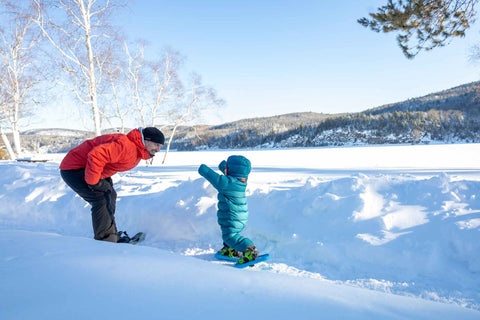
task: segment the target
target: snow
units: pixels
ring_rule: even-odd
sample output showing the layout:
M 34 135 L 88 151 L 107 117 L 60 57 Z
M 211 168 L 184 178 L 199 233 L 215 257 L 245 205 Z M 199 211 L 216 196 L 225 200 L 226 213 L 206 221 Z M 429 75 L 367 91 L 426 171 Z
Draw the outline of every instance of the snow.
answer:
M 150 166 L 143 161 L 136 169 L 113 176 L 118 196 L 116 219 L 118 228 L 130 232 L 146 231 L 146 240 L 137 245 L 107 243 L 93 240 L 89 206 L 63 183 L 57 170 L 63 155 L 47 155 L 49 163 L 0 161 L 0 319 L 86 319 L 142 317 L 148 319 L 242 319 L 246 317 L 259 319 L 480 319 L 480 144 L 454 144 L 456 145 L 391 146 L 270 150 L 247 150 L 184 152 L 169 152 L 166 165 L 160 165 L 162 154 Z M 219 162 L 233 154 L 242 154 L 250 159 L 253 167 L 247 190 L 250 219 L 244 234 L 252 239 L 261 252 L 270 253 L 272 258 L 251 268 L 239 270 L 224 262 L 215 261 L 212 254 L 221 247 L 220 231 L 216 221 L 216 191 L 195 171 L 202 162 L 216 169 Z

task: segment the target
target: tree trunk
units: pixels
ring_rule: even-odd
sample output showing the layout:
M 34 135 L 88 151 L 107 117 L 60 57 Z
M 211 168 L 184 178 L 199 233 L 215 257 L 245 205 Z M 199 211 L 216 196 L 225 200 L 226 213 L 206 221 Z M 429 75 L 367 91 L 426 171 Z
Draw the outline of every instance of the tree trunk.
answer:
M 4 145 L 6 146 L 7 152 L 11 160 L 16 160 L 16 157 L 14 152 L 7 137 L 5 133 L 4 133 L 2 128 L 0 128 L 0 134 L 2 138 Z
M 172 133 L 167 144 L 167 147 L 165 152 L 164 155 L 163 159 L 162 164 L 165 164 L 167 155 L 170 149 L 171 142 L 173 141 L 174 135 L 179 124 L 175 124 L 175 125 L 173 129 Z
M 97 96 L 95 69 L 93 50 L 89 31 L 91 27 L 90 22 L 89 16 L 84 8 L 83 1 L 81 1 L 81 11 L 84 16 L 83 18 L 86 26 L 85 31 L 85 43 L 87 51 L 88 57 L 88 77 L 90 98 L 92 109 L 94 123 L 95 135 L 97 136 L 101 135 L 101 120 L 100 113 L 98 105 Z
M 12 123 L 12 131 L 15 150 L 18 157 L 21 152 L 20 136 L 19 131 L 19 126 L 20 100 L 20 88 L 18 72 L 18 68 L 15 69 L 14 76 L 15 81 L 14 86 L 14 91 L 13 95 L 14 103 L 14 111 Z M 15 61 L 19 61 L 16 58 Z
M 13 136 L 13 139 L 15 150 L 17 156 L 20 156 L 21 152 L 20 134 L 19 133 L 18 129 L 15 125 L 15 127 L 12 132 Z

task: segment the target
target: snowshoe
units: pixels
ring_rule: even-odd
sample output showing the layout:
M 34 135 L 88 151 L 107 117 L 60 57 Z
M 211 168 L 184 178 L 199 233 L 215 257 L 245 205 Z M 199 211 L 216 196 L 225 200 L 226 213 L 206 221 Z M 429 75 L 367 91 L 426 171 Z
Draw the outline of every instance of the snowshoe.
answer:
M 229 247 L 225 244 L 224 243 L 224 247 L 221 250 L 221 255 L 226 257 L 237 258 L 237 259 L 242 257 L 242 253 Z
M 130 240 L 130 238 L 126 232 L 127 231 L 121 231 L 117 232 L 117 243 L 128 243 Z
M 127 232 L 123 231 L 121 231 L 117 233 L 117 243 L 125 243 L 136 244 L 144 239 L 144 233 L 142 232 L 140 232 L 131 237 L 128 236 Z
M 143 240 L 144 240 L 145 236 L 145 234 L 143 232 L 139 232 L 132 237 L 130 239 L 129 243 L 134 245 Z
M 243 264 L 254 261 L 259 255 L 259 253 L 255 246 L 252 245 L 251 247 L 247 248 L 247 250 L 243 252 L 243 257 L 241 257 L 238 261 L 239 264 Z

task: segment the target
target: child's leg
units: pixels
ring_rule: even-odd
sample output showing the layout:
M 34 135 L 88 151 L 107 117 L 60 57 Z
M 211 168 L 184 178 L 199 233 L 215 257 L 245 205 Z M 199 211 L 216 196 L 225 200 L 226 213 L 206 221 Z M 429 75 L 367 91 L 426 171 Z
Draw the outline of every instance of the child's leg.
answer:
M 253 245 L 253 241 L 245 237 L 240 234 L 246 226 L 246 222 L 234 221 L 227 219 L 219 219 L 218 222 L 221 228 L 223 242 L 229 246 L 229 247 L 241 252 L 244 252 L 249 246 Z
M 226 244 L 230 247 L 238 251 L 243 252 L 249 247 L 253 245 L 253 241 L 252 241 L 248 238 L 242 236 L 238 233 L 223 233 L 222 231 L 222 238 L 225 244 Z
M 258 250 L 256 248 L 251 240 L 240 235 L 239 233 L 229 234 L 222 233 L 222 236 L 224 243 L 238 251 L 242 252 L 239 262 L 241 264 L 251 261 L 255 260 L 259 254 Z M 222 231 L 224 230 L 222 227 Z

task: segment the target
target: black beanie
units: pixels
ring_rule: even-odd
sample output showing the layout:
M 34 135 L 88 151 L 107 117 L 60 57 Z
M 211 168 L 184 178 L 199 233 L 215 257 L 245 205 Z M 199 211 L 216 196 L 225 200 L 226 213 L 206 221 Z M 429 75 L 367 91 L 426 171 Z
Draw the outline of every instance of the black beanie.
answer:
M 142 130 L 143 136 L 145 141 L 150 141 L 164 145 L 165 139 L 163 133 L 158 129 L 154 127 L 147 127 Z

